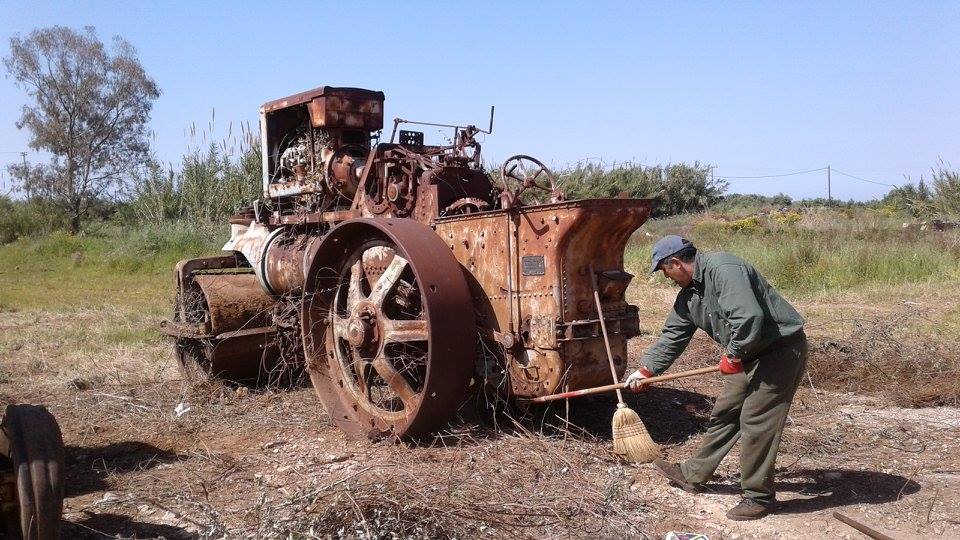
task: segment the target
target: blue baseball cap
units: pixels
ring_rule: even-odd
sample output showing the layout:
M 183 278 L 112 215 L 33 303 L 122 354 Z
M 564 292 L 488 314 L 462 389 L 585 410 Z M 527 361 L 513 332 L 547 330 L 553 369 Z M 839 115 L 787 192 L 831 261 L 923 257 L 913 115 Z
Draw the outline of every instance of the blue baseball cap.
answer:
M 691 242 L 677 235 L 667 235 L 658 240 L 653 247 L 651 262 L 652 262 L 650 273 L 656 272 L 661 262 L 671 256 L 688 247 L 694 247 Z

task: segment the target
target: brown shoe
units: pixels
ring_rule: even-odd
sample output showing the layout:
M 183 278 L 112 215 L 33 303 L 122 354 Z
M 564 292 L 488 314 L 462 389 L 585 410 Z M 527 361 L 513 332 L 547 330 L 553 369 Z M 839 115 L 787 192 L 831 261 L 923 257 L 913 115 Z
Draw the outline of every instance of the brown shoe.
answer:
M 730 520 L 743 521 L 760 519 L 774 511 L 774 504 L 764 504 L 751 499 L 743 499 L 739 504 L 728 511 L 726 515 Z
M 660 459 L 655 459 L 652 463 L 661 474 L 669 480 L 671 485 L 678 487 L 689 493 L 699 493 L 703 490 L 701 484 L 692 483 L 686 480 L 679 465 L 675 463 L 671 463 Z

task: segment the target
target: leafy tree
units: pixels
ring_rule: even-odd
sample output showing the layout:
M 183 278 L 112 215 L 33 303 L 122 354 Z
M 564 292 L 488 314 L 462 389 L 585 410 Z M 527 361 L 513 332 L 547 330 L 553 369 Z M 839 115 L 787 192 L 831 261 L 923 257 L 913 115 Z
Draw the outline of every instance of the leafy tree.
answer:
M 14 36 L 10 41 L 10 54 L 3 59 L 7 72 L 28 95 L 30 103 L 23 106 L 17 127 L 31 132 L 30 148 L 50 153 L 52 160 L 40 168 L 10 169 L 11 174 L 20 180 L 21 185 L 58 205 L 70 216 L 70 232 L 80 232 L 82 222 L 97 199 L 107 197 L 121 183 L 125 173 L 139 166 L 148 155 L 149 147 L 147 124 L 154 100 L 161 94 L 156 84 L 146 73 L 133 47 L 120 37 L 114 37 L 112 50 L 108 51 L 91 26 L 79 31 L 60 26 L 33 30 L 27 37 Z

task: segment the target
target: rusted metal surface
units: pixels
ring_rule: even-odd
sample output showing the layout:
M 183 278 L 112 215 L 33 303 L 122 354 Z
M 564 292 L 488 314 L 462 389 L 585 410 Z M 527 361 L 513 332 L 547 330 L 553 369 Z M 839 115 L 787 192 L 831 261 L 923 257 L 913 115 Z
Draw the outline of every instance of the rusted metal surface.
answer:
M 321 400 L 336 423 L 346 432 L 357 435 L 418 437 L 443 426 L 466 396 L 473 365 L 473 353 L 477 339 L 469 289 L 459 266 L 444 243 L 427 227 L 408 219 L 361 220 L 345 222 L 328 234 L 312 253 L 303 309 L 304 347 L 310 375 Z
M 383 112 L 382 107 L 385 97 L 383 93 L 359 88 L 323 86 L 317 88 L 265 103 L 260 109 L 264 112 L 271 112 L 292 107 L 296 105 L 307 104 L 316 109 L 316 114 L 311 109 L 311 119 L 316 125 L 323 121 L 331 127 L 341 127 L 332 124 L 328 119 L 343 117 L 350 113 L 370 116 L 372 121 L 358 123 L 369 130 L 383 129 Z M 345 121 L 343 127 L 358 127 L 351 124 L 357 123 Z
M 284 215 L 275 217 L 271 217 L 270 223 L 275 226 L 284 225 L 299 225 L 308 224 L 335 223 L 361 217 L 360 210 L 339 210 L 341 211 L 319 212 L 312 212 L 293 215 Z
M 607 327 L 617 377 L 626 369 L 627 340 L 639 333 L 638 309 L 624 297 L 632 276 L 623 269 L 623 252 L 630 236 L 650 215 L 650 201 L 627 198 L 567 201 L 560 181 L 542 162 L 521 153 L 506 160 L 495 180 L 484 171 L 478 134 L 491 132 L 467 125 L 420 123 L 454 130 L 447 144 L 430 145 L 422 132 L 403 130 L 395 143 L 398 125 L 416 123 L 396 118 L 390 142 L 379 142 L 384 94 L 360 89 L 323 87 L 265 104 L 261 110 L 264 201 L 242 210 L 231 218 L 231 239 L 223 248 L 238 254 L 232 264 L 250 266 L 254 273 L 220 291 L 213 291 L 203 265 L 192 261 L 178 268 L 180 291 L 198 291 L 200 317 L 181 315 L 164 329 L 183 343 L 181 357 L 200 358 L 210 372 L 226 364 L 262 367 L 278 347 L 274 344 L 295 326 L 276 314 L 281 306 L 300 307 L 304 354 L 316 391 L 336 422 L 351 434 L 414 436 L 439 428 L 466 391 L 471 372 L 479 387 L 509 398 L 528 398 L 611 383 L 600 322 Z M 239 295 L 252 304 L 272 305 L 259 319 L 237 306 Z M 599 314 L 593 301 L 589 265 L 593 263 L 602 307 Z M 397 305 L 413 310 L 396 327 Z M 231 328 L 246 316 L 251 325 Z M 182 302 L 181 311 L 198 311 L 189 304 Z M 428 289 L 442 283 L 442 295 Z M 214 264 L 229 266 L 229 258 Z
M 326 86 L 263 104 L 260 115 L 262 140 L 263 186 L 265 198 L 288 198 L 311 194 L 326 194 L 349 199 L 355 192 L 364 163 L 370 148 L 370 133 L 383 129 L 383 93 L 363 89 L 329 87 Z
M 209 358 L 209 376 L 239 382 L 257 384 L 270 378 L 270 374 L 278 366 L 279 354 L 277 347 L 275 327 L 262 327 L 242 330 L 223 334 L 207 343 Z
M 277 227 L 272 229 L 262 224 L 253 222 L 246 226 L 234 224 L 231 227 L 231 239 L 224 246 L 224 250 L 236 250 L 250 263 L 261 287 L 269 295 L 275 297 L 300 293 L 304 279 L 304 256 L 310 243 L 318 237 L 313 235 L 297 234 L 293 228 Z
M 241 329 L 269 326 L 269 313 L 275 302 L 262 289 L 253 274 L 205 274 L 195 276 L 194 280 L 203 294 L 203 300 L 206 305 L 210 326 L 210 333 L 216 335 Z
M 184 291 L 193 288 L 192 277 L 195 273 L 217 270 L 241 268 L 248 265 L 244 257 L 239 254 L 232 254 L 228 255 L 181 260 L 174 267 L 174 279 L 179 296 Z M 178 320 L 182 322 L 188 322 L 188 315 L 181 310 L 178 314 Z M 185 304 L 178 301 L 178 307 L 182 308 Z
M 185 376 L 192 379 L 213 377 L 238 382 L 255 382 L 266 379 L 277 364 L 279 357 L 276 345 L 278 329 L 273 323 L 273 313 L 277 302 L 263 290 L 254 274 L 209 273 L 205 274 L 194 273 L 185 279 L 185 284 L 178 292 L 178 302 L 173 320 L 161 322 L 161 331 L 175 339 L 175 350 L 180 367 Z M 187 268 L 203 264 L 183 260 L 177 268 Z
M 550 204 L 437 219 L 436 231 L 468 273 L 474 304 L 480 315 L 479 325 L 516 336 L 520 350 L 510 351 L 509 370 L 512 396 L 531 397 L 557 392 L 560 388 L 574 389 L 609 383 L 610 375 L 605 363 L 602 338 L 589 280 L 588 265 L 592 262 L 599 271 L 604 310 L 616 363 L 621 374 L 625 368 L 627 339 L 639 333 L 637 309 L 627 303 L 624 294 L 630 277 L 623 270 L 623 251 L 631 233 L 648 218 L 651 207 L 648 200 L 597 199 Z M 508 282 L 512 274 L 513 287 Z
M 262 270 L 268 290 L 275 296 L 289 295 L 299 293 L 302 289 L 305 276 L 304 257 L 310 243 L 317 238 L 306 235 L 277 235 L 274 241 L 269 244 L 265 254 L 262 259 Z

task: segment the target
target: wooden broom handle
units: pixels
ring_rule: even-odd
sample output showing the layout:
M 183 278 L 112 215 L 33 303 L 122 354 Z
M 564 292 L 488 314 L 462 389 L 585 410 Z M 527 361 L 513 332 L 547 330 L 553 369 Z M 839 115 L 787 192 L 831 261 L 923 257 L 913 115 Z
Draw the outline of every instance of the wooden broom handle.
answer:
M 618 378 L 609 340 L 609 337 L 605 323 L 605 319 L 600 298 L 596 275 L 593 265 L 591 263 L 588 268 L 591 280 L 591 284 L 604 344 L 613 381 L 617 381 Z M 618 402 L 621 406 L 625 406 L 621 389 L 616 389 Z
M 626 389 L 627 385 L 623 382 L 603 386 L 584 389 L 533 398 L 525 401 L 532 403 L 543 403 L 563 399 L 565 399 Z M 719 365 L 695 369 L 664 375 L 656 376 L 643 379 L 640 381 L 641 385 L 646 385 L 675 379 L 700 375 L 719 371 Z

